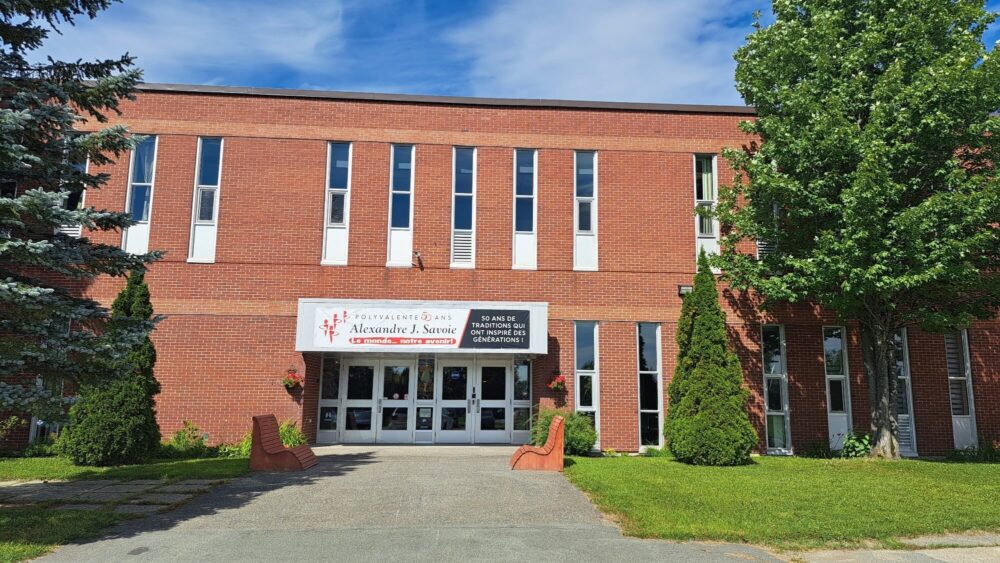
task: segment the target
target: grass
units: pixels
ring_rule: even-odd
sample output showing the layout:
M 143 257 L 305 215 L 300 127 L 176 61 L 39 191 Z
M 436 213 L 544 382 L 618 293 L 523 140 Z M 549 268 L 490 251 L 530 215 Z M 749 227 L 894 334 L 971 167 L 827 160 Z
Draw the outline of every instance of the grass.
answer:
M 901 547 L 898 538 L 937 533 L 1000 529 L 1000 464 L 959 464 L 927 461 L 823 460 L 761 456 L 751 466 L 724 468 L 687 466 L 670 458 L 621 457 L 617 458 L 571 458 L 564 474 L 602 509 L 620 521 L 624 532 L 632 536 L 678 540 L 712 540 L 761 544 L 784 550 L 866 545 Z
M 9 480 L 60 480 L 97 479 L 164 479 L 171 481 L 186 479 L 228 479 L 248 473 L 248 458 L 209 458 L 178 460 L 153 460 L 145 464 L 111 467 L 87 467 L 73 465 L 68 459 L 61 457 L 33 457 L 31 458 L 12 458 L 0 459 L 0 481 Z
M 24 508 L 0 508 L 0 562 L 13 562 L 36 558 L 67 542 L 94 537 L 107 527 L 128 517 L 104 511 L 80 511 L 60 510 L 38 507 L 26 507 Z

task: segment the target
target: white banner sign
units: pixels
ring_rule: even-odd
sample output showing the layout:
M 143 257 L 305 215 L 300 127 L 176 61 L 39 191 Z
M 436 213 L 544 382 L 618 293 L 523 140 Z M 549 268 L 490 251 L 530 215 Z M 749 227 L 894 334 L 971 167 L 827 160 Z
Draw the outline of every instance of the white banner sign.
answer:
M 380 301 L 331 301 L 302 299 L 299 304 L 297 347 L 299 351 L 422 351 L 547 353 L 547 304 L 529 303 L 479 303 Z

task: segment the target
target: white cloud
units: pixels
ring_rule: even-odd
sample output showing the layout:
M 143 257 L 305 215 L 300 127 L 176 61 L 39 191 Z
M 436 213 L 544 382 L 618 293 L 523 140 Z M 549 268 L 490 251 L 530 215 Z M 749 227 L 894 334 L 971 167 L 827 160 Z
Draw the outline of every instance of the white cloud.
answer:
M 64 27 L 62 36 L 52 34 L 43 49 L 44 54 L 60 59 L 115 57 L 127 51 L 137 57 L 137 65 L 145 70 L 145 80 L 153 82 L 228 82 L 234 75 L 250 73 L 264 65 L 276 65 L 292 72 L 319 75 L 335 64 L 336 56 L 343 48 L 343 25 L 342 6 L 339 1 L 286 0 L 279 3 L 266 2 L 177 0 L 173 1 L 143 0 L 114 6 L 93 20 L 78 19 L 76 27 Z
M 614 3 L 597 0 L 508 0 L 470 24 L 449 34 L 450 41 L 468 53 L 471 70 L 469 87 L 473 95 L 536 98 L 556 98 L 654 102 L 742 104 L 734 87 L 732 54 L 750 30 L 751 14 L 757 2 L 746 0 L 620 0 Z

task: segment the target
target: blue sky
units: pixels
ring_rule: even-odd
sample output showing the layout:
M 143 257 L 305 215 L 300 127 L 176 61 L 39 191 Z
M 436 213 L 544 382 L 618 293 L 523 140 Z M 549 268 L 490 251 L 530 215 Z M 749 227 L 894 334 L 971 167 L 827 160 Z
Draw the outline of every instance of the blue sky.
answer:
M 752 11 L 770 12 L 767 0 L 495 0 L 491 1 L 421 0 L 127 0 L 89 21 L 82 21 L 49 40 L 44 53 L 63 59 L 111 57 L 127 51 L 135 55 L 147 81 L 270 87 L 478 96 L 723 104 L 742 103 L 733 86 L 733 53 L 750 30 Z M 1000 37 L 1000 29 L 995 25 L 986 38 L 990 44 Z M 990 7 L 1000 9 L 1000 0 L 993 0 Z

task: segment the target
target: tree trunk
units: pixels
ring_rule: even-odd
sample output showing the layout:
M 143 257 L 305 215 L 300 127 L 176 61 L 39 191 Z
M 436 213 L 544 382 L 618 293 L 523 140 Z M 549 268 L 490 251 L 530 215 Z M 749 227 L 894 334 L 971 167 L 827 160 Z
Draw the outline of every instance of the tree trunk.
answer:
M 898 384 L 894 368 L 894 328 L 878 321 L 861 323 L 862 350 L 868 378 L 871 413 L 872 446 L 871 455 L 878 458 L 899 459 L 898 426 L 896 409 Z

